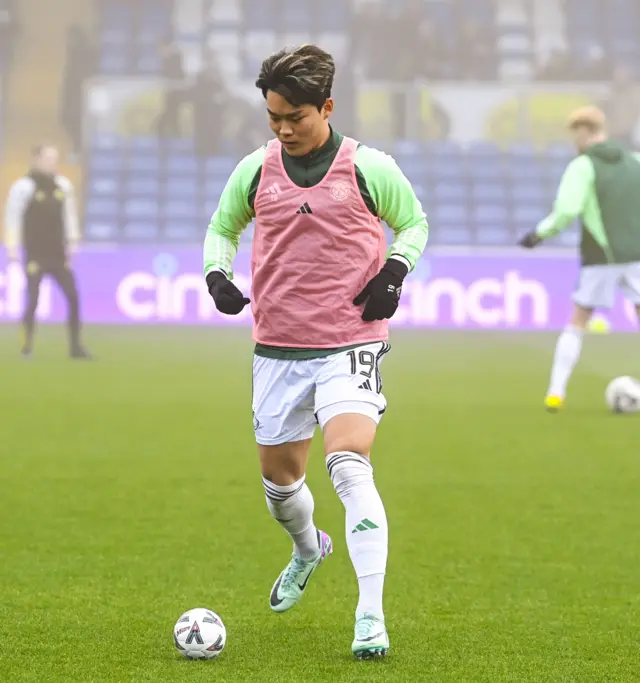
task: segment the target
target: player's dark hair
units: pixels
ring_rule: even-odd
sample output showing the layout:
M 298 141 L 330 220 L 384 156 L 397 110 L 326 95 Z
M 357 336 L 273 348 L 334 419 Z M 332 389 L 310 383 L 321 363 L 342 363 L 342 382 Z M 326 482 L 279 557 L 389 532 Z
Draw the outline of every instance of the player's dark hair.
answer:
M 331 94 L 335 72 L 334 58 L 329 53 L 314 45 L 306 44 L 289 50 L 281 50 L 264 60 L 255 86 L 261 90 L 265 99 L 270 89 L 280 95 L 293 106 L 309 104 L 316 106 L 320 110 Z

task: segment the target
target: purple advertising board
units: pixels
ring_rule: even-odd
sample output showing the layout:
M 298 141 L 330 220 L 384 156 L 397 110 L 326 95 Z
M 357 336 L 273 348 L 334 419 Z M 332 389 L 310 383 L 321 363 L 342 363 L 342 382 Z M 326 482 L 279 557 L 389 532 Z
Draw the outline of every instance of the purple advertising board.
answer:
M 570 311 L 570 296 L 579 275 L 575 255 L 546 255 L 541 251 L 532 256 L 518 252 L 499 254 L 429 252 L 405 283 L 400 307 L 392 322 L 394 326 L 474 329 L 554 330 L 564 326 Z M 246 325 L 251 323 L 250 310 L 233 318 L 219 314 L 208 296 L 202 275 L 202 252 L 198 247 L 174 248 L 130 246 L 96 251 L 88 250 L 75 256 L 74 266 L 80 285 L 83 316 L 86 323 L 107 324 Z M 25 282 L 21 265 L 8 262 L 0 255 L 0 323 L 19 320 L 23 304 Z M 65 306 L 53 282 L 44 281 L 37 314 L 42 322 L 56 322 L 65 319 Z M 634 309 L 620 298 L 614 309 L 606 314 L 613 330 L 629 331 L 635 328 Z M 241 252 L 235 261 L 235 282 L 244 292 L 250 289 L 250 258 L 248 252 Z

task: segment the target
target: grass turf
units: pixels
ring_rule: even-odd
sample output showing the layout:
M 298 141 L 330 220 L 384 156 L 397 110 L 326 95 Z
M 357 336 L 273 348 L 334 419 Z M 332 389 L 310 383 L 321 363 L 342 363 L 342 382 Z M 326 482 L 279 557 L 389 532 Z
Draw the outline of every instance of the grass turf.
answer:
M 287 615 L 275 615 L 268 610 L 268 592 L 291 552 L 287 539 L 266 512 L 252 435 L 250 403 L 250 343 L 247 332 L 206 329 L 92 329 L 88 337 L 100 360 L 93 365 L 67 362 L 60 328 L 41 330 L 34 360 L 17 360 L 15 331 L 0 329 L 1 396 L 0 571 L 0 680 L 10 682 L 254 682 L 263 683 L 391 681 L 523 682 L 637 681 L 640 593 L 636 541 L 640 507 L 639 418 L 609 415 L 602 404 L 605 381 L 617 374 L 640 374 L 635 336 L 589 337 L 566 412 L 552 417 L 541 409 L 554 339 L 546 335 L 435 333 L 396 333 L 383 372 L 389 405 L 374 453 L 377 480 L 388 511 L 391 541 L 386 606 L 392 649 L 386 661 L 357 663 L 350 656 L 356 587 L 345 546 L 343 510 L 333 492 L 316 442 L 308 479 L 315 496 L 317 524 L 332 534 L 337 551 L 313 579 L 303 602 Z M 216 662 L 191 662 L 181 658 L 172 644 L 172 626 L 183 610 L 206 605 L 221 615 L 228 629 L 228 646 Z

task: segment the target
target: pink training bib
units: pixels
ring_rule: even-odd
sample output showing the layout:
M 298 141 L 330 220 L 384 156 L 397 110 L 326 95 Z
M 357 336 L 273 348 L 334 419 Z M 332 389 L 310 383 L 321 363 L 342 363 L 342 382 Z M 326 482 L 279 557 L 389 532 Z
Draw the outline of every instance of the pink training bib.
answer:
M 269 142 L 263 164 L 261 178 L 254 204 L 256 216 L 252 256 L 252 305 L 254 317 L 254 340 L 262 344 L 282 347 L 329 348 L 386 340 L 388 336 L 388 321 L 364 322 L 361 318 L 363 307 L 351 304 L 354 298 L 383 265 L 386 248 L 385 237 L 380 221 L 369 212 L 359 191 L 355 171 L 355 156 L 358 142 L 345 137 L 328 173 L 318 185 L 310 188 L 297 187 L 287 176 L 282 159 L 282 145 L 277 139 Z

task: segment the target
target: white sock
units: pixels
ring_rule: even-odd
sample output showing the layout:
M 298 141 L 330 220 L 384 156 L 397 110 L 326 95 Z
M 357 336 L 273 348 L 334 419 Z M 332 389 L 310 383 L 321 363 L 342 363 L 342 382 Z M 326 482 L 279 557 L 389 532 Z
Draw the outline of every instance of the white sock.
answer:
M 307 560 L 314 559 L 320 553 L 317 530 L 313 522 L 314 502 L 313 496 L 305 483 L 305 477 L 288 486 L 279 486 L 267 480 L 263 477 L 267 506 L 272 515 L 288 533 L 294 543 L 294 552 L 303 559 Z
M 558 339 L 556 347 L 548 394 L 565 398 L 568 383 L 574 369 L 579 359 L 581 353 L 583 338 L 583 330 L 573 326 L 567 326 Z
M 333 485 L 345 508 L 346 514 L 346 533 L 348 550 L 359 582 L 359 600 L 356 610 L 356 617 L 369 613 L 383 619 L 383 591 L 388 551 L 388 530 L 386 514 L 383 504 L 374 482 L 372 466 L 367 458 L 359 454 L 350 452 L 337 452 L 327 456 L 326 463 Z

